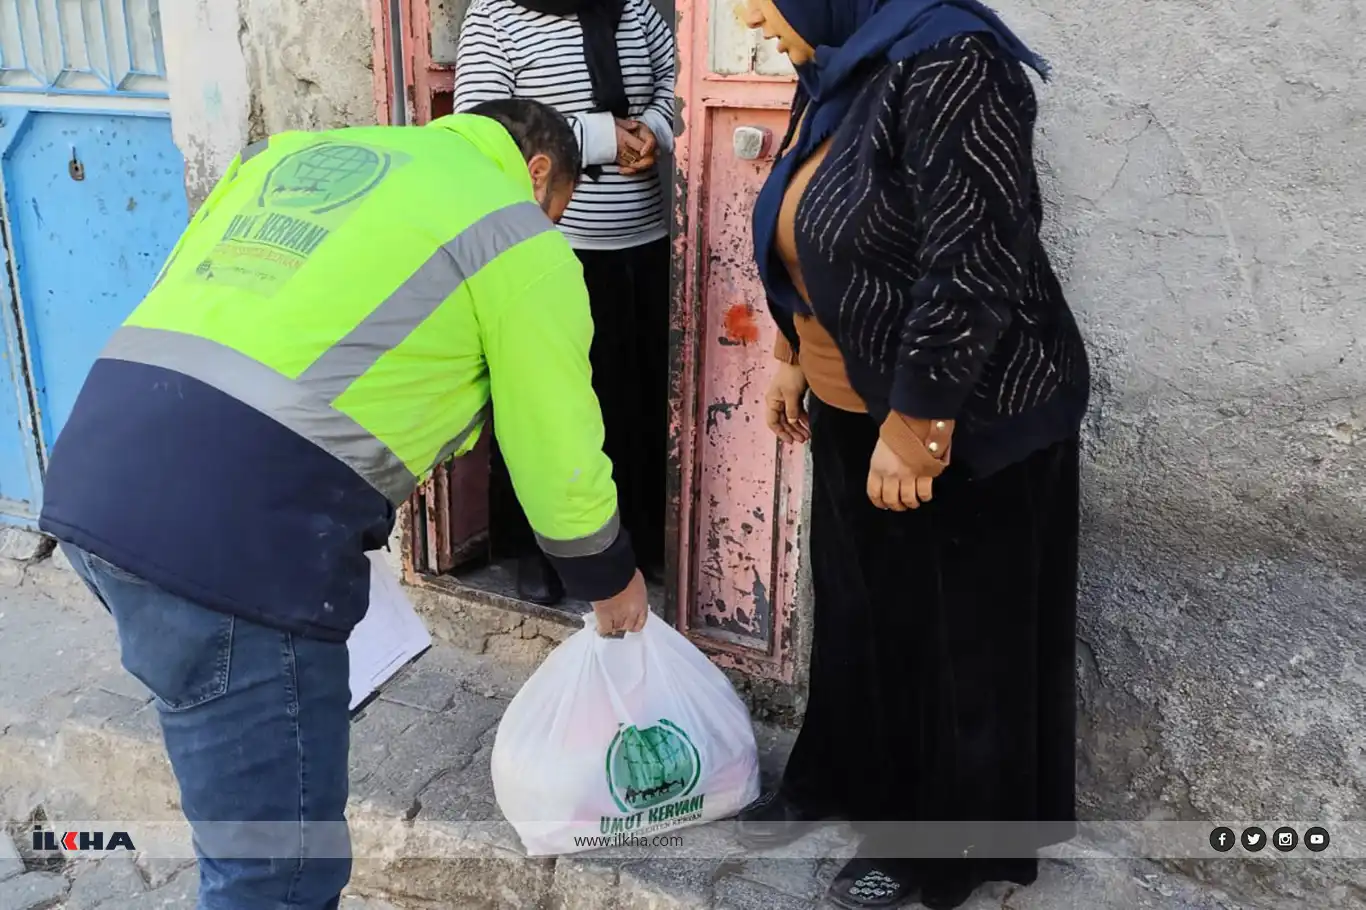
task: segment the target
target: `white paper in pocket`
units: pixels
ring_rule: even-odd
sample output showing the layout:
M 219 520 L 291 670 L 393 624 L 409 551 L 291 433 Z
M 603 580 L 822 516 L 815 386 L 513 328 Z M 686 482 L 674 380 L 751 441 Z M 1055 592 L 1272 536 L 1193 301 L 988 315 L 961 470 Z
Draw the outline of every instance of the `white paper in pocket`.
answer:
M 431 636 L 397 579 L 384 561 L 381 553 L 377 551 L 367 554 L 371 562 L 370 600 L 367 615 L 354 629 L 349 639 L 351 710 L 355 709 L 372 695 L 404 666 L 429 648 L 432 643 Z

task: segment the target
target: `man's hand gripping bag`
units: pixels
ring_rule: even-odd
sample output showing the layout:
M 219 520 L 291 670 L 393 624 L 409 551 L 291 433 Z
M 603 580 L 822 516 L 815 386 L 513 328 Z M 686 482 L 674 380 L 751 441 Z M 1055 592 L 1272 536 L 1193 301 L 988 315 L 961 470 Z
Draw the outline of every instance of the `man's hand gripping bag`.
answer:
M 531 856 L 568 854 L 611 844 L 603 839 L 623 835 L 646 838 L 667 831 L 732 816 L 758 796 L 757 748 L 749 713 L 725 677 L 697 648 L 653 613 L 643 631 L 617 639 L 600 638 L 591 613 L 583 628 L 555 649 L 514 698 L 499 725 L 492 754 L 492 778 L 499 807 Z

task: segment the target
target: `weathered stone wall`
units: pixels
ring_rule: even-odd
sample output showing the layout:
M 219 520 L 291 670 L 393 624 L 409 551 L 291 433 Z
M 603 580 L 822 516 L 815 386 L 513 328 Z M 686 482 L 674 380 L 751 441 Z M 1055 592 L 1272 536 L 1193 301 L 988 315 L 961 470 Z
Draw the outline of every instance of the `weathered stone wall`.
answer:
M 1041 91 L 1043 110 L 1038 155 L 1044 164 L 1052 249 L 1092 351 L 1095 380 L 1086 444 L 1082 614 L 1083 790 L 1086 815 L 1099 818 L 1345 819 L 1366 813 L 1366 615 L 1366 309 L 1366 181 L 1365 46 L 1360 7 L 1351 0 L 1282 4 L 1236 0 L 1228 4 L 1012 1 L 1002 11 L 1055 65 L 1055 79 Z M 1366 869 L 1317 865 L 1224 866 L 1219 870 L 1261 880 L 1286 894 L 1316 894 L 1313 905 L 1362 906 Z
M 162 8 L 165 52 L 172 86 L 171 103 L 175 138 L 186 159 L 187 189 L 192 207 L 201 203 L 234 155 L 252 140 L 290 129 L 316 130 L 375 122 L 373 39 L 368 0 L 179 0 Z
M 163 45 L 170 86 L 170 101 L 173 136 L 186 161 L 186 190 L 192 212 L 201 204 L 234 156 L 247 144 L 250 87 L 239 35 L 241 21 L 236 0 L 181 0 L 161 6 Z
M 242 26 L 240 34 L 252 91 L 251 139 L 292 129 L 317 130 L 376 122 L 373 64 L 373 39 L 369 0 L 241 0 Z

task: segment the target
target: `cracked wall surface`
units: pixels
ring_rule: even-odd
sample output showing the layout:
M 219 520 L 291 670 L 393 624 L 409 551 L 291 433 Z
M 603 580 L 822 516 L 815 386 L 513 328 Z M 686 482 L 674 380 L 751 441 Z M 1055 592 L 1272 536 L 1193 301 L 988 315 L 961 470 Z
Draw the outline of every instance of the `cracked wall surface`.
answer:
M 368 0 L 181 0 L 162 6 L 163 28 L 175 139 L 186 160 L 186 188 L 192 208 L 201 203 L 234 156 L 251 141 L 286 130 L 320 130 L 375 122 L 372 32 Z
M 373 82 L 373 38 L 368 0 L 241 0 L 241 40 L 253 95 L 259 105 L 250 125 L 252 139 L 288 130 L 320 130 L 375 122 L 376 112 Z
M 241 23 L 237 0 L 181 0 L 161 6 L 164 53 L 170 87 L 170 104 L 174 139 L 186 162 L 186 191 L 192 212 L 200 205 L 233 158 L 246 144 L 250 89 L 245 62 L 238 36 Z
M 1247 0 L 1211 5 L 1182 0 L 1161 4 L 1011 0 L 1001 10 L 1055 65 L 1054 80 L 1043 89 L 1038 156 L 1043 166 L 1051 248 L 1092 353 L 1095 383 L 1086 436 L 1082 607 L 1083 815 L 1099 818 L 1345 819 L 1366 813 L 1366 653 L 1366 429 L 1366 267 L 1366 93 L 1362 12 L 1352 0 L 1284 4 Z M 1366 874 L 1360 866 L 1224 866 L 1195 873 L 1236 877 L 1283 894 L 1333 894 L 1359 907 Z

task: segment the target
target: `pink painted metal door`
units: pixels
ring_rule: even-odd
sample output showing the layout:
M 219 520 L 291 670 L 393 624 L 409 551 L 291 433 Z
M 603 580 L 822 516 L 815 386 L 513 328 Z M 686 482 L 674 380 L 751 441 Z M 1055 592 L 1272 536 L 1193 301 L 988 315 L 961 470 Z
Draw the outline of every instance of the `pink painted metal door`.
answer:
M 769 317 L 752 259 L 750 229 L 752 202 L 785 128 L 794 80 L 786 59 L 742 24 L 740 0 L 680 0 L 678 8 L 680 62 L 679 89 L 685 129 L 677 148 L 676 204 L 679 224 L 675 270 L 675 323 L 681 339 L 675 351 L 675 457 L 680 470 L 676 490 L 678 592 L 674 612 L 679 627 L 718 661 L 753 676 L 788 681 L 793 679 L 793 623 L 798 561 L 798 534 L 805 450 L 780 446 L 765 425 L 762 398 L 774 364 L 772 350 L 776 329 Z

